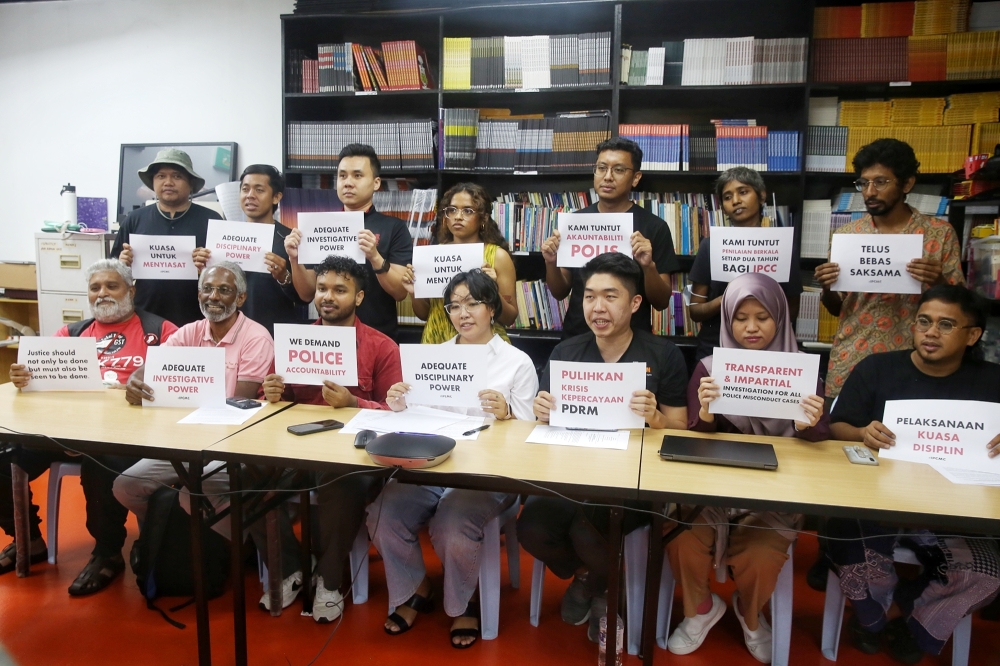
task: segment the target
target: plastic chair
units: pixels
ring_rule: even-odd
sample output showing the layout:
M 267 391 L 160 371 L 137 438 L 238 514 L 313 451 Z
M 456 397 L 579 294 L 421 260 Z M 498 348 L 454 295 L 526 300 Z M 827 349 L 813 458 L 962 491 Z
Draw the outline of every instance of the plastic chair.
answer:
M 58 546 L 58 519 L 61 494 L 61 484 L 64 477 L 69 476 L 81 476 L 81 467 L 80 463 L 54 462 L 50 466 L 47 493 L 46 528 L 47 534 L 48 562 L 56 565 Z
M 838 575 L 831 569 L 828 574 L 827 586 L 824 607 L 821 649 L 823 656 L 828 660 L 837 661 L 838 652 L 845 605 Z M 967 666 L 969 661 L 971 638 L 972 617 L 970 613 L 962 618 L 954 630 L 952 637 L 952 666 Z M 893 558 L 895 562 L 918 565 L 920 564 L 913 552 L 909 549 L 897 547 L 894 551 Z
M 772 635 L 772 666 L 787 666 L 789 662 L 791 625 L 793 602 L 793 542 L 788 549 L 788 558 L 779 573 L 775 588 L 770 599 Z M 656 632 L 656 642 L 661 648 L 666 649 L 669 632 L 676 583 L 670 566 L 668 554 L 664 551 L 663 565 L 658 604 Z M 725 568 L 719 568 L 716 573 L 717 580 L 725 581 Z

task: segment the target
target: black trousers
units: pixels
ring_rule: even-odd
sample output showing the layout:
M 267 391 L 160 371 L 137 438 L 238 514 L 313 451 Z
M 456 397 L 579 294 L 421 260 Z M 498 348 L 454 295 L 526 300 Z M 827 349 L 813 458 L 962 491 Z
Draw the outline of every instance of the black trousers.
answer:
M 129 511 L 115 499 L 112 490 L 114 480 L 124 471 L 137 462 L 139 458 L 107 455 L 94 456 L 98 462 L 86 456 L 73 457 L 64 452 L 13 447 L 0 454 L 0 529 L 13 538 L 15 532 L 12 479 L 10 465 L 16 462 L 27 474 L 31 482 L 47 471 L 52 462 L 75 462 L 81 464 L 81 481 L 86 503 L 86 527 L 97 543 L 91 554 L 105 557 L 121 554 L 127 534 L 125 525 Z M 31 502 L 29 525 L 31 539 L 41 538 L 40 519 L 37 505 Z

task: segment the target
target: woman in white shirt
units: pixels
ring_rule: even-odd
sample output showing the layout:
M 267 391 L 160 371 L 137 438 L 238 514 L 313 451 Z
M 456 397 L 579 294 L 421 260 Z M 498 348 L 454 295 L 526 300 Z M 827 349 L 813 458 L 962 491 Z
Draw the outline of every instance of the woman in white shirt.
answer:
M 516 501 L 516 495 L 501 493 L 398 483 L 392 480 L 368 509 L 368 529 L 385 565 L 390 607 L 396 607 L 385 623 L 385 631 L 393 636 L 410 630 L 418 613 L 433 611 L 431 586 L 426 574 L 418 534 L 423 525 L 428 524 L 432 544 L 444 567 L 444 611 L 454 619 L 451 630 L 451 645 L 460 649 L 470 647 L 479 637 L 479 605 L 471 600 L 476 590 L 479 555 L 485 525 Z M 481 270 L 476 269 L 455 275 L 444 291 L 444 308 L 459 334 L 443 344 L 481 344 L 487 357 L 489 388 L 480 392 L 481 408 L 441 407 L 448 410 L 499 420 L 516 419 L 533 420 L 532 402 L 538 389 L 536 370 L 528 355 L 509 344 L 493 332 L 494 316 L 501 311 L 502 302 L 496 282 Z M 387 403 L 395 411 L 406 409 L 407 383 L 397 383 L 387 391 Z M 412 294 L 412 275 L 407 274 L 403 281 Z

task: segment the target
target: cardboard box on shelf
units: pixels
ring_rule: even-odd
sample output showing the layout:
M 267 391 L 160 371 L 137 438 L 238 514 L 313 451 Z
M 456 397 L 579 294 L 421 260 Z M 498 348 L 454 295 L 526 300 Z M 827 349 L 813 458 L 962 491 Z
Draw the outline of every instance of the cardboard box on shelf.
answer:
M 19 290 L 37 290 L 36 268 L 35 263 L 16 263 L 0 262 L 0 288 Z

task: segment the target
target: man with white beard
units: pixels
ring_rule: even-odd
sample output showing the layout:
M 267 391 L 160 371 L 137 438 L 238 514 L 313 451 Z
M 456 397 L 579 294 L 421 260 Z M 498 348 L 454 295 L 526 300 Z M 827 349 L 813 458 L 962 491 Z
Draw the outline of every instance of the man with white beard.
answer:
M 112 487 L 117 474 L 136 463 L 135 457 L 116 456 L 72 457 L 65 452 L 36 450 L 17 447 L 6 450 L 0 457 L 0 527 L 9 535 L 14 536 L 14 522 L 9 462 L 17 462 L 33 481 L 57 461 L 72 461 L 81 463 L 81 481 L 86 501 L 87 527 L 96 542 L 91 559 L 68 590 L 72 596 L 81 596 L 100 591 L 124 570 L 124 560 L 121 553 L 126 537 L 127 510 L 113 496 Z M 88 296 L 93 318 L 62 327 L 55 335 L 59 337 L 94 337 L 97 342 L 98 355 L 105 386 L 122 389 L 133 371 L 144 364 L 147 348 L 165 342 L 178 330 L 175 325 L 158 316 L 134 308 L 135 287 L 130 268 L 119 260 L 99 260 L 87 268 Z M 47 549 L 39 528 L 38 507 L 32 504 L 30 515 L 31 563 L 43 562 L 47 557 Z M 13 364 L 10 369 L 11 382 L 20 389 L 28 385 L 32 377 L 24 365 Z M 0 553 L 0 574 L 14 570 L 16 548 L 13 542 Z

